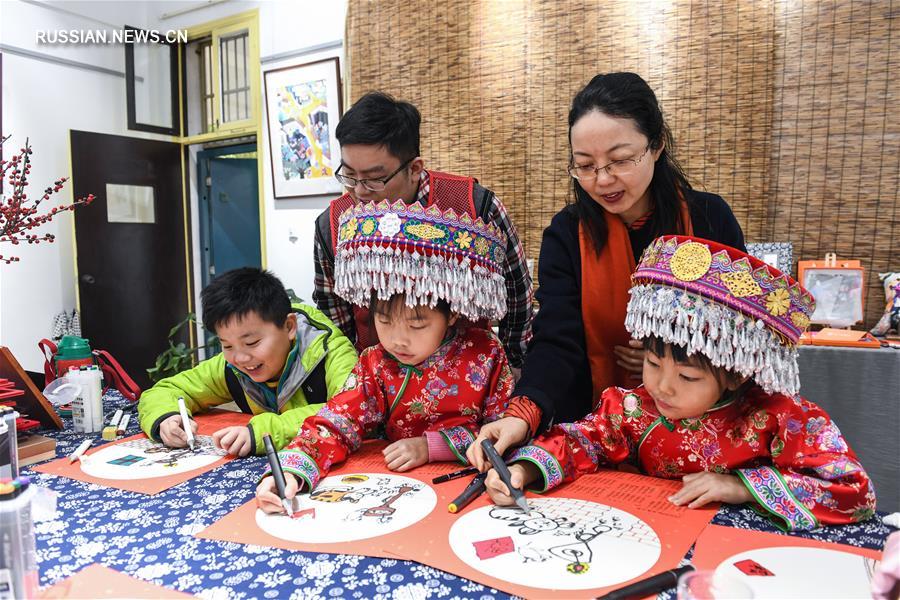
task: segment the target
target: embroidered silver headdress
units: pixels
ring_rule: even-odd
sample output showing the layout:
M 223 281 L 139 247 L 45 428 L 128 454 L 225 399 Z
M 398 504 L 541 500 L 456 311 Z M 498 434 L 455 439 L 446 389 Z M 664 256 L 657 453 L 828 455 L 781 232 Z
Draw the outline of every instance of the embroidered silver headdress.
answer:
M 493 224 L 485 224 L 480 218 L 472 220 L 467 213 L 459 217 L 452 209 L 442 212 L 434 206 L 425 209 L 418 202 L 407 206 L 403 201 L 389 202 L 359 204 L 345 211 L 340 217 L 335 265 L 335 292 L 350 303 L 367 307 L 373 289 L 380 299 L 389 299 L 393 294 L 403 293 L 408 306 L 423 305 L 433 306 L 440 300 L 446 300 L 453 311 L 474 321 L 502 319 L 507 309 L 504 273 L 506 238 Z
M 795 346 L 806 327 L 816 304 L 812 295 L 793 279 L 754 257 L 733 248 L 702 239 L 683 236 L 664 236 L 654 241 L 645 251 L 632 277 L 632 286 L 625 326 L 636 340 L 655 335 L 665 342 L 685 347 L 689 354 L 699 353 L 708 357 L 713 364 L 752 378 L 767 392 L 794 396 L 800 390 Z

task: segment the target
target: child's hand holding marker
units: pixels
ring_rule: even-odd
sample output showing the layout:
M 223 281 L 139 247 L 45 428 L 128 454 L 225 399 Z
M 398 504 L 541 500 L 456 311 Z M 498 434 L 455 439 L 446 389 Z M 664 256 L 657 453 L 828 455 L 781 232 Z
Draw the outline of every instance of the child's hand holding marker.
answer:
M 270 476 L 265 477 L 258 485 L 256 493 L 257 504 L 265 513 L 285 513 L 289 516 L 293 515 L 294 498 L 299 490 L 299 482 L 293 474 L 284 472 L 282 468 L 270 435 L 266 434 L 263 437 L 267 457 L 272 471 Z
M 167 446 L 174 448 L 179 448 L 193 445 L 194 433 L 195 435 L 198 429 L 197 423 L 187 415 L 186 410 L 179 414 L 173 415 L 163 420 L 159 429 L 159 434 L 162 442 Z M 186 421 L 189 425 L 187 431 L 182 424 Z
M 258 507 L 267 513 L 276 513 L 288 514 L 290 517 L 293 513 L 294 499 L 299 490 L 299 484 L 297 479 L 292 473 L 285 473 L 284 500 L 279 496 L 274 477 L 270 476 L 265 477 L 258 485 L 256 491 L 256 498 Z M 291 510 L 287 509 L 291 506 Z

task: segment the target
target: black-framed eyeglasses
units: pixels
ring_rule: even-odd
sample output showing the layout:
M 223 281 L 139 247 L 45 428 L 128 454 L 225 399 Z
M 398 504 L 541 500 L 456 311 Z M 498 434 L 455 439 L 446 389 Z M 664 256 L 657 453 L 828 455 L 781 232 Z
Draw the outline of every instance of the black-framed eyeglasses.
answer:
M 390 180 L 412 162 L 416 157 L 412 157 L 399 166 L 392 174 L 379 178 L 359 179 L 345 175 L 339 172 L 345 164 L 342 162 L 339 168 L 335 173 L 335 178 L 344 186 L 348 188 L 353 188 L 360 184 L 366 189 L 373 192 L 383 191 Z
M 639 156 L 635 158 L 612 161 L 606 165 L 598 167 L 591 165 L 571 165 L 566 169 L 570 176 L 579 180 L 592 180 L 596 179 L 600 171 L 604 170 L 612 177 L 627 175 L 634 171 L 638 164 L 649 151 L 650 147 L 649 144 Z

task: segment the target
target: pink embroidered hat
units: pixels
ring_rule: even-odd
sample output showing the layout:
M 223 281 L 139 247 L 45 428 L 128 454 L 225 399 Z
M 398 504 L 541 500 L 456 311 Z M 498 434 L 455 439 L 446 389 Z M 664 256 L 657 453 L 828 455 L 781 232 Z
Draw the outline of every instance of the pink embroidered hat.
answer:
M 452 209 L 442 212 L 435 206 L 425 208 L 419 203 L 407 204 L 398 200 L 392 204 L 386 201 L 356 204 L 340 216 L 335 266 L 335 292 L 351 303 L 360 306 L 368 306 L 373 289 L 382 300 L 398 293 L 404 293 L 407 305 L 434 305 L 441 299 L 447 301 L 453 311 L 475 321 L 501 319 L 506 311 L 506 289 L 503 271 L 506 243 L 505 235 L 492 224 L 486 224 L 479 218 L 472 220 L 468 214 L 458 215 Z
M 800 336 L 807 327 L 815 307 L 813 296 L 793 279 L 754 257 L 733 248 L 699 238 L 684 236 L 664 236 L 655 240 L 645 250 L 633 275 L 625 327 L 637 339 L 656 335 L 665 342 L 685 347 L 689 354 L 700 353 L 708 357 L 713 364 L 753 378 L 767 392 L 794 395 L 800 390 L 795 348 Z

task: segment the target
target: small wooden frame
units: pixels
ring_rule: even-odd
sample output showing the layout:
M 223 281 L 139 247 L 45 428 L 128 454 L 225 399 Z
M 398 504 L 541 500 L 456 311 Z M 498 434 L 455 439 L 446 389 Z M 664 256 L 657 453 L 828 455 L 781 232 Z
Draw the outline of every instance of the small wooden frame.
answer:
M 18 389 L 24 391 L 24 395 L 16 398 L 16 407 L 19 412 L 39 421 L 42 426 L 59 430 L 63 428 L 61 419 L 50 403 L 36 387 L 7 346 L 0 346 L 0 377 L 13 381 Z

